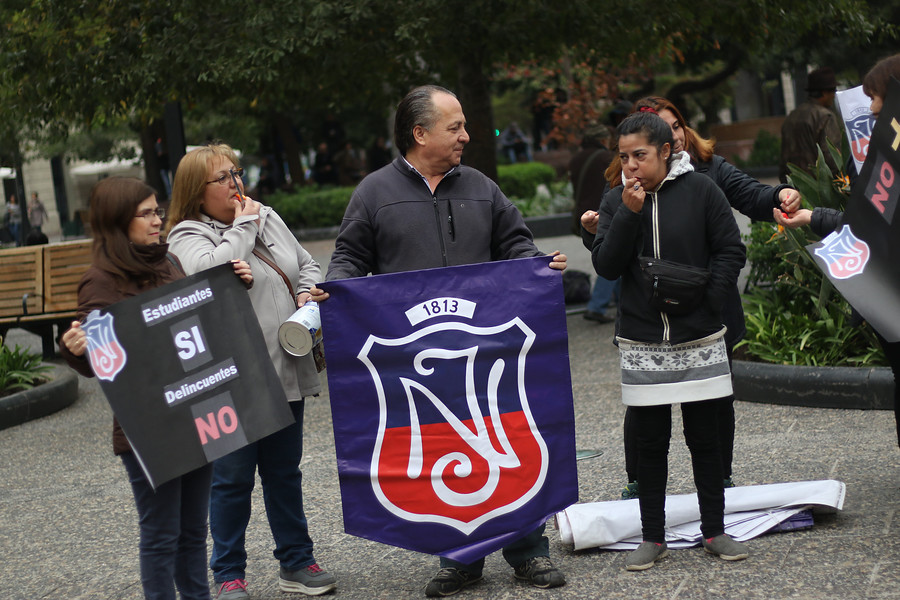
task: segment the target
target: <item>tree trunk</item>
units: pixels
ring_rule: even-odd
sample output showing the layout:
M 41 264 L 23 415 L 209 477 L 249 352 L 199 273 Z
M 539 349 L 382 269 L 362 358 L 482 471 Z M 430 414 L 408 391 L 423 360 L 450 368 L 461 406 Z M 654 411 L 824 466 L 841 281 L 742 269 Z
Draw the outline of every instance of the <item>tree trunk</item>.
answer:
M 168 200 L 168 193 L 167 187 L 162 179 L 160 164 L 156 146 L 157 135 L 155 129 L 148 124 L 142 122 L 140 136 L 143 159 L 143 163 L 145 174 L 145 180 L 147 184 L 156 190 L 158 195 L 158 202 L 161 204 Z
M 467 145 L 463 157 L 463 163 L 480 171 L 493 180 L 497 182 L 497 164 L 496 141 L 491 100 L 491 80 L 487 73 L 486 65 L 490 62 L 478 51 L 476 50 L 463 56 L 458 63 L 458 96 L 467 120 L 467 130 L 470 136 L 470 141 Z
M 273 115 L 276 133 L 280 138 L 283 145 L 285 157 L 287 161 L 292 183 L 295 186 L 301 186 L 305 184 L 305 171 L 300 157 L 301 153 L 300 145 L 294 132 L 294 125 L 291 117 L 283 113 L 277 113 Z

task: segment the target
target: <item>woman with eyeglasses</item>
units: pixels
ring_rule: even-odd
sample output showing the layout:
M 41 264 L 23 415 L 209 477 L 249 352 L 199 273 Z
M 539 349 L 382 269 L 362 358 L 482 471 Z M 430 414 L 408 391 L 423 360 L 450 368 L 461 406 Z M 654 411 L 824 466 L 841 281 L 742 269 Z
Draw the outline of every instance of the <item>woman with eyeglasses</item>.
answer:
M 78 318 L 62 336 L 60 351 L 71 367 L 88 378 L 94 375 L 86 356 L 87 342 L 81 323 L 90 312 L 184 277 L 182 269 L 159 238 L 165 211 L 157 206 L 156 192 L 142 181 L 134 178 L 110 177 L 94 185 L 90 200 L 90 220 L 93 236 L 93 262 L 78 286 Z M 175 600 L 177 589 L 183 599 L 206 600 L 210 598 L 206 567 L 207 518 L 212 467 L 207 465 L 164 483 L 154 490 L 147 479 L 118 422 L 113 420 L 113 450 L 121 459 L 130 479 L 139 518 L 141 577 L 145 599 Z M 254 280 L 246 261 L 235 261 L 235 272 L 248 285 Z
M 335 578 L 317 565 L 303 507 L 299 464 L 301 459 L 304 399 L 320 393 L 319 377 L 311 353 L 300 357 L 289 354 L 279 344 L 277 330 L 282 323 L 311 298 L 308 290 L 321 279 L 319 265 L 298 241 L 273 209 L 244 196 L 238 157 L 229 145 L 213 144 L 192 150 L 181 159 L 174 179 L 167 240 L 189 274 L 238 258 L 248 262 L 256 275 L 250 298 L 266 340 L 269 354 L 278 373 L 295 418 L 295 423 L 214 462 L 210 509 L 210 529 L 214 544 L 211 562 L 219 599 L 247 598 L 245 532 L 251 513 L 251 497 L 257 469 L 262 483 L 267 517 L 275 542 L 274 556 L 280 563 L 279 586 L 282 591 L 318 595 L 336 588 Z

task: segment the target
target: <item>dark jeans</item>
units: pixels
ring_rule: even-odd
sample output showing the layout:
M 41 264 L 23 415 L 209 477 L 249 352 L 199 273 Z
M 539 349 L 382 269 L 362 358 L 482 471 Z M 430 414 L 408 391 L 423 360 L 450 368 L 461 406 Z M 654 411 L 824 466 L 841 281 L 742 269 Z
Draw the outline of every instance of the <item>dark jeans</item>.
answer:
M 514 568 L 522 564 L 527 560 L 539 556 L 549 556 L 549 545 L 548 538 L 544 536 L 545 523 L 530 533 L 504 547 L 502 553 L 506 561 Z M 440 568 L 451 567 L 466 571 L 478 577 L 482 574 L 485 560 L 482 558 L 471 564 L 462 563 L 445 557 L 440 557 Z
M 161 485 L 154 491 L 144 474 L 136 457 L 131 451 L 120 456 L 128 474 L 133 490 L 140 525 L 140 564 L 142 584 L 145 598 L 149 600 L 176 600 L 176 587 L 184 600 L 208 600 L 210 596 L 206 566 L 207 518 L 212 467 L 207 465 Z
M 251 494 L 255 484 L 255 475 L 258 468 L 263 490 L 266 513 L 276 546 L 273 554 L 283 568 L 294 571 L 313 564 L 313 543 L 309 535 L 302 500 L 302 475 L 299 468 L 302 452 L 302 436 L 304 401 L 290 403 L 296 422 L 281 430 L 215 461 L 210 501 L 210 530 L 214 544 L 210 565 L 217 583 L 245 577 L 246 560 L 245 533 L 251 515 Z
M 735 425 L 734 396 L 731 395 L 721 399 L 717 421 L 717 428 L 719 447 L 723 471 L 723 478 L 732 478 L 732 472 L 735 432 Z M 624 432 L 624 447 L 627 479 L 629 483 L 638 480 L 638 448 L 636 427 L 631 406 L 626 409 L 623 426 Z M 730 371 L 732 360 L 732 346 L 727 346 L 727 353 Z M 900 423 L 900 415 L 897 422 Z
M 668 471 L 668 454 L 671 435 L 671 405 L 633 407 L 633 417 L 636 423 L 639 453 L 638 478 L 643 540 L 660 543 L 665 541 L 665 500 Z M 694 479 L 699 502 L 701 522 L 701 532 L 706 539 L 724 533 L 724 499 L 723 474 L 716 431 L 716 421 L 722 399 L 683 403 L 681 404 L 685 439 L 691 454 Z

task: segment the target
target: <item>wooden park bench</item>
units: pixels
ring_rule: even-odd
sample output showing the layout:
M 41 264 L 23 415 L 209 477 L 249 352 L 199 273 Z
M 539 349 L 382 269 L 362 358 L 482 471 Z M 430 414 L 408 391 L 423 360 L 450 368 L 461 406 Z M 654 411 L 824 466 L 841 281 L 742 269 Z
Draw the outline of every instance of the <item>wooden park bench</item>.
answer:
M 76 314 L 77 304 L 77 287 L 82 276 L 91 264 L 91 239 L 0 250 L 0 336 L 4 337 L 10 328 L 21 328 L 40 336 L 44 358 L 55 356 L 57 339 L 68 327 Z M 58 333 L 54 335 L 54 325 L 58 326 Z

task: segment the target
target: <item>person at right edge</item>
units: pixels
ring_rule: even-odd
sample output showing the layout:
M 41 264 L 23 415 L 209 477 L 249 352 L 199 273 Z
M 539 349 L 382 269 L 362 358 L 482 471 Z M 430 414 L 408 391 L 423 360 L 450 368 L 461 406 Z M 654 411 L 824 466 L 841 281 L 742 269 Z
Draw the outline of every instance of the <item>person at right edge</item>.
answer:
M 716 423 L 719 406 L 732 392 L 730 369 L 726 354 L 721 309 L 747 257 L 739 231 L 725 195 L 708 177 L 695 173 L 687 152 L 673 153 L 674 140 L 671 128 L 653 109 L 628 116 L 618 127 L 618 155 L 623 166 L 622 182 L 603 197 L 591 259 L 598 275 L 611 279 L 622 276 L 622 299 L 616 326 L 621 368 L 623 404 L 632 407 L 637 428 L 639 501 L 642 526 L 642 543 L 625 558 L 626 570 L 646 570 L 668 554 L 665 538 L 665 503 L 673 403 L 681 403 L 685 439 L 690 452 L 700 511 L 702 546 L 708 552 L 728 561 L 748 558 L 747 549 L 724 532 L 725 494 Z M 648 280 L 646 272 L 666 266 L 681 273 L 675 282 L 680 286 L 688 277 L 707 275 L 709 281 L 689 284 L 693 297 L 681 296 L 663 287 L 662 273 Z
M 823 207 L 817 207 L 812 210 L 801 209 L 793 213 L 783 213 L 777 209 L 773 211 L 774 221 L 783 226 L 794 229 L 808 224 L 817 235 L 825 236 L 841 228 L 843 221 L 844 213 L 835 209 Z M 871 100 L 870 111 L 876 120 L 883 106 L 889 83 L 891 78 L 900 79 L 900 54 L 895 54 L 876 63 L 865 76 L 862 83 L 864 92 Z M 900 342 L 889 342 L 876 332 L 879 341 L 884 351 L 892 371 L 894 382 L 894 409 L 898 440 L 898 446 L 900 446 L 900 384 Z

